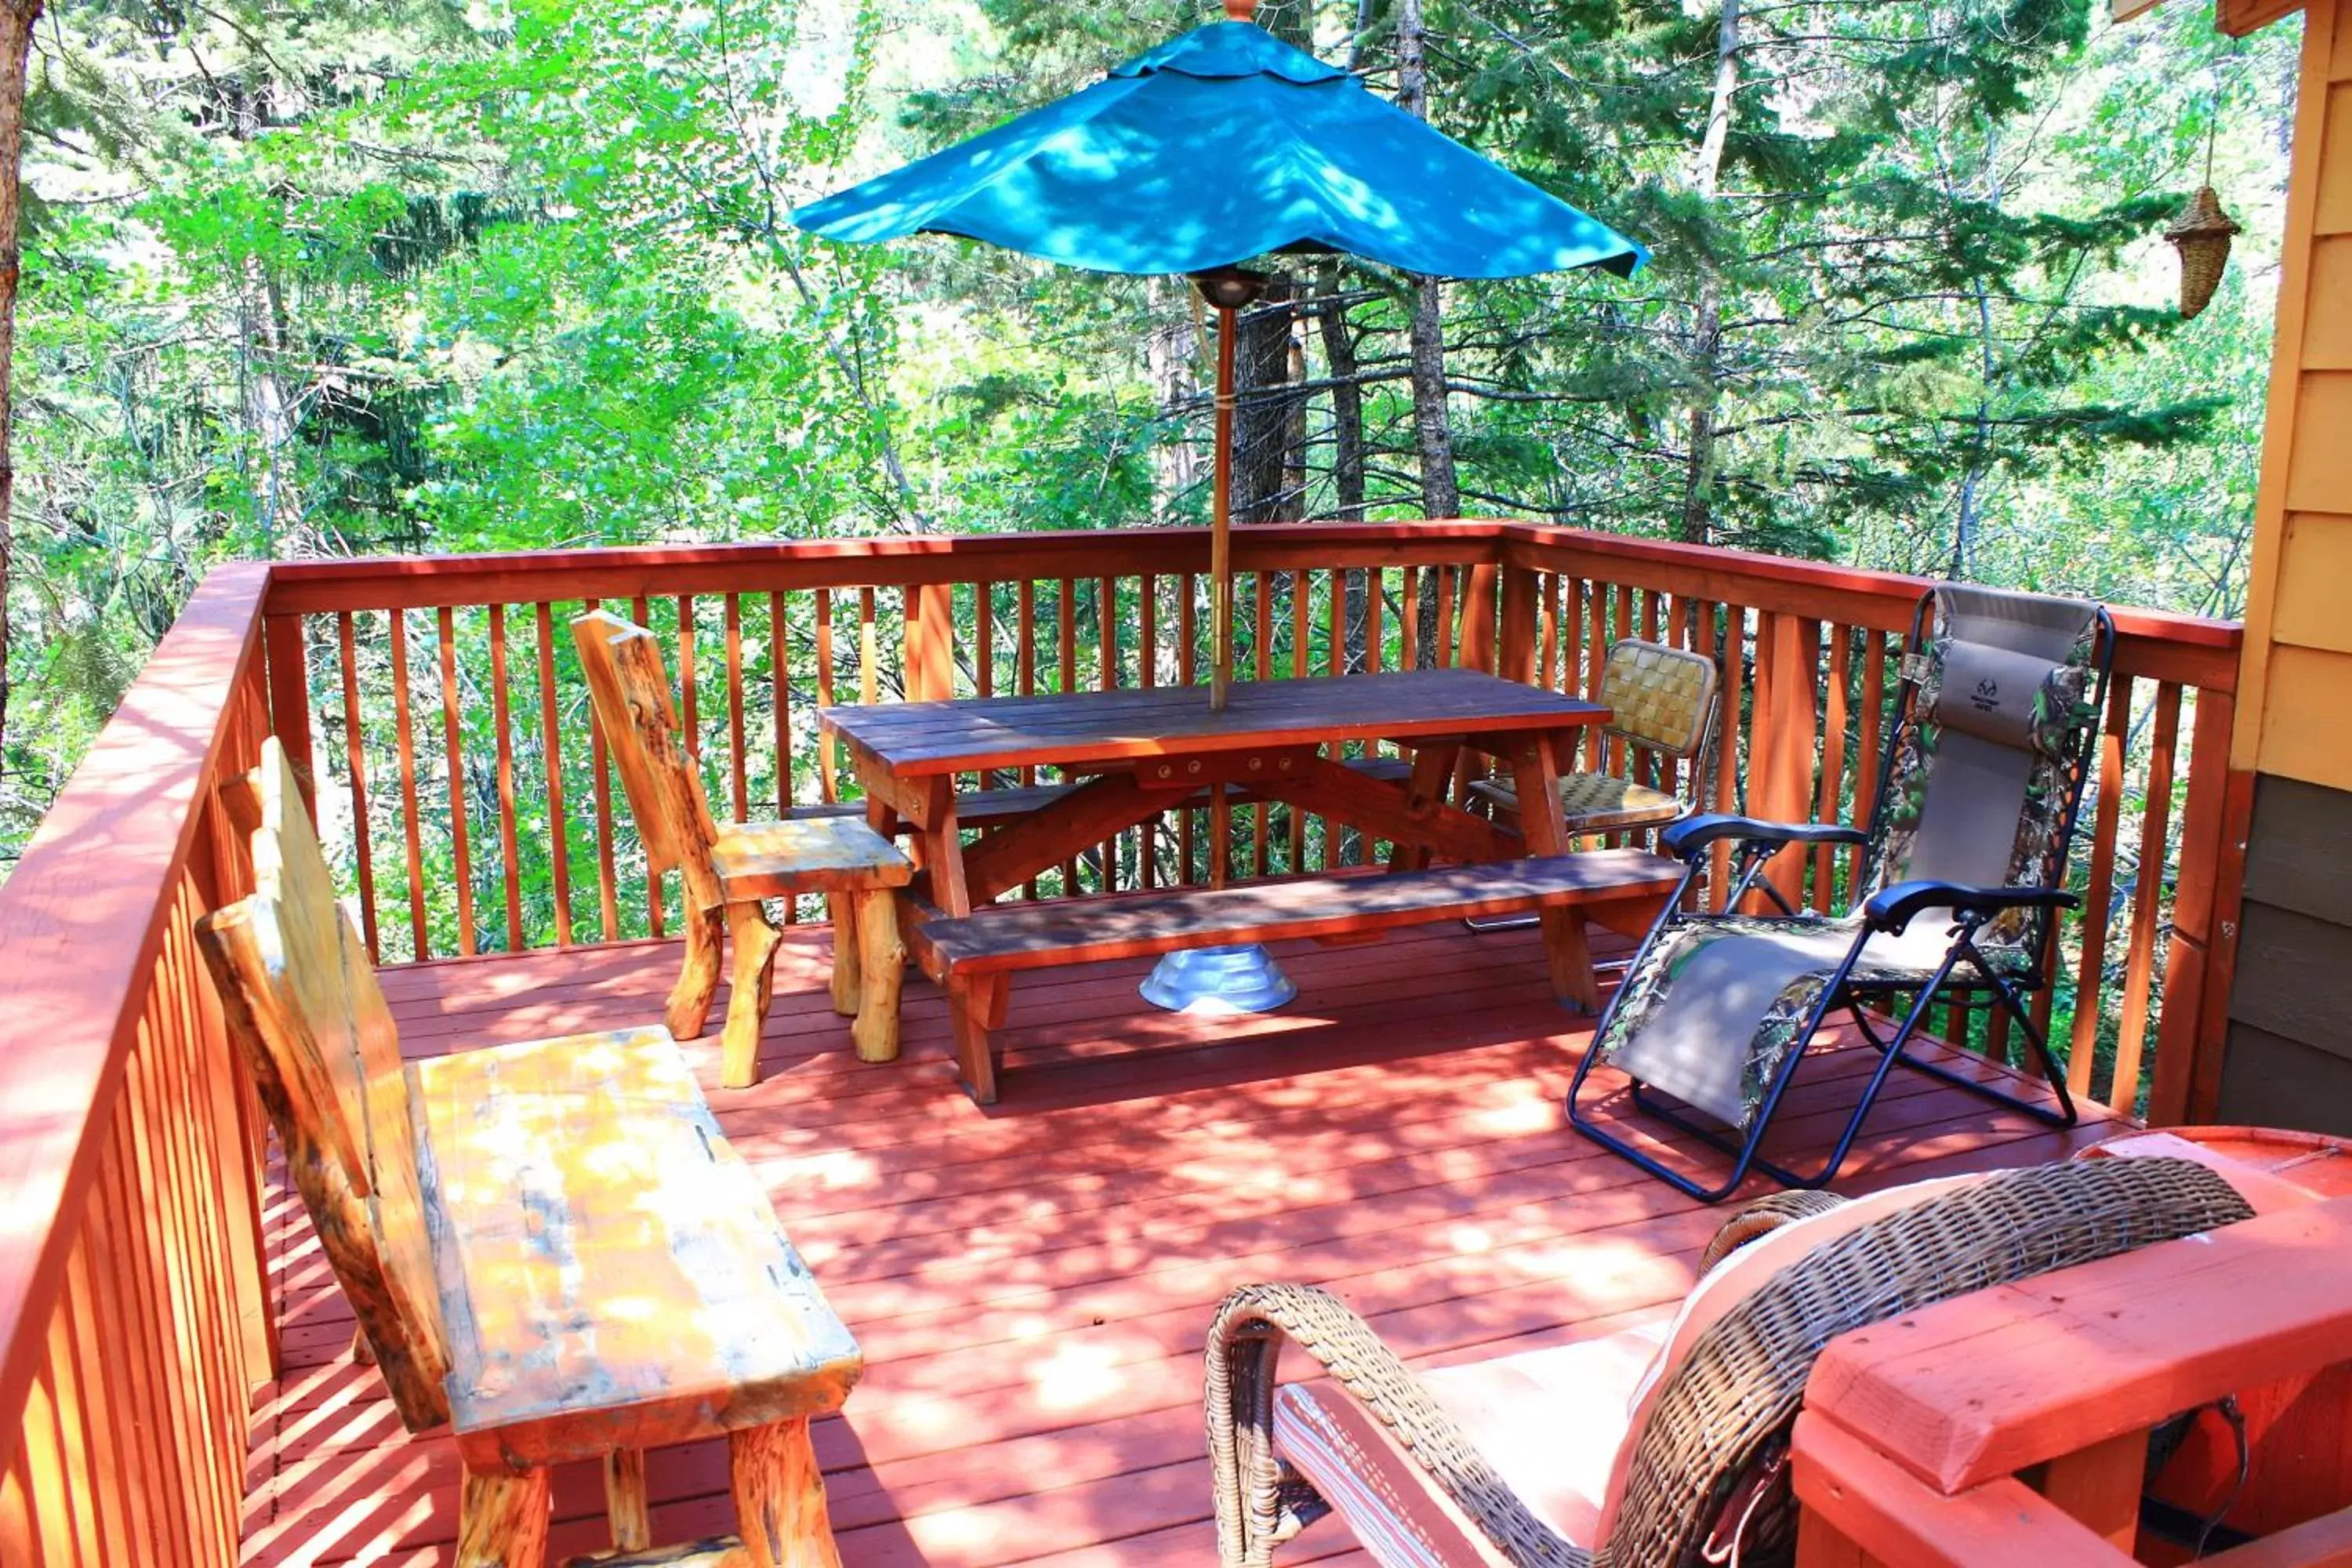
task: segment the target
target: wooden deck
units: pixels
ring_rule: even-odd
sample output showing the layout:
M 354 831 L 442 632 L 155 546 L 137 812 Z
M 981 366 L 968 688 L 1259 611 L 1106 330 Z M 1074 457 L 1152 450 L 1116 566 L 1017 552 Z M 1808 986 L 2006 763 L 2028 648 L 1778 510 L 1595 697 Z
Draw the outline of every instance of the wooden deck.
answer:
M 1695 1255 L 1719 1219 L 1568 1131 L 1559 1104 L 1589 1028 L 1549 999 L 1538 932 L 1472 935 L 1450 924 L 1360 947 L 1279 949 L 1302 994 L 1287 1012 L 1216 1027 L 1153 1014 L 1134 997 L 1141 963 L 1107 964 L 1027 978 L 1013 994 L 1002 1103 L 983 1112 L 954 1088 L 945 1003 L 930 986 L 909 984 L 902 1061 L 865 1067 L 824 1001 L 823 931 L 787 938 L 757 1089 L 719 1090 L 716 1033 L 687 1047 L 728 1133 L 761 1174 L 794 1240 L 865 1347 L 867 1379 L 816 1436 L 845 1564 L 1206 1563 L 1215 1561 L 1199 1410 L 1201 1339 L 1213 1304 L 1232 1285 L 1262 1278 L 1321 1282 L 1342 1293 L 1411 1356 L 1435 1364 L 1579 1338 L 1686 1289 Z M 245 1552 L 252 1563 L 445 1562 L 454 1535 L 457 1459 L 448 1439 L 406 1437 L 373 1373 L 351 1363 L 352 1320 L 289 1192 L 275 1187 L 268 1213 L 287 1375 L 259 1398 L 249 1466 Z M 653 1017 L 677 963 L 672 946 L 639 944 L 420 965 L 385 975 L 412 1055 L 620 1025 Z M 2095 1119 L 2062 1136 L 1916 1074 L 1896 1074 L 1857 1150 L 1850 1186 L 2059 1157 L 2112 1130 Z M 731 1529 L 722 1444 L 658 1452 L 649 1464 L 657 1540 L 680 1541 Z M 1825 1145 L 1851 1103 L 1858 1057 L 1832 1050 L 1798 1080 L 1773 1145 L 1786 1158 Z M 557 1474 L 553 1557 L 604 1548 L 599 1479 L 584 1467 Z M 1282 1554 L 1291 1563 L 1349 1554 L 1345 1527 L 1327 1521 Z

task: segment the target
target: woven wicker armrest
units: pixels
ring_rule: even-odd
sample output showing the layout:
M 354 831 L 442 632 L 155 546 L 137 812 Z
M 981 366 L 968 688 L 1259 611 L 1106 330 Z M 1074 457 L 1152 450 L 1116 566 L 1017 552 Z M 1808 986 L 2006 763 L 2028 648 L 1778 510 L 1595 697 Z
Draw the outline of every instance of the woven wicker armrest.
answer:
M 1234 1290 L 1218 1309 L 1207 1342 L 1205 1406 L 1222 1563 L 1260 1568 L 1271 1562 L 1272 1549 L 1323 1511 L 1319 1499 L 1276 1457 L 1271 1437 L 1277 1353 L 1286 1339 L 1315 1362 L 1390 1432 L 1446 1497 L 1480 1528 L 1507 1561 L 1529 1568 L 1587 1568 L 1589 1558 L 1535 1516 L 1371 1328 L 1339 1299 L 1315 1287 L 1259 1283 Z

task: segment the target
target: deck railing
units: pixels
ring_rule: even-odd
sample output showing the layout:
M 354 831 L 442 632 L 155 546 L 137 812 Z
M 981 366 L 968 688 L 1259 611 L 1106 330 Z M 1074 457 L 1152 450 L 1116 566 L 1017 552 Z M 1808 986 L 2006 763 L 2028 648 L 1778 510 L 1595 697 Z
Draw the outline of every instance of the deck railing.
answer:
M 816 733 L 815 709 L 830 701 L 1195 682 L 1209 660 L 1205 535 L 1193 530 L 314 562 L 223 568 L 189 605 L 0 895 L 0 1563 L 231 1562 L 248 1392 L 272 1363 L 257 1209 L 258 1126 L 188 941 L 193 916 L 247 886 L 212 792 L 274 728 L 304 770 L 372 950 L 385 963 L 627 940 L 676 931 L 677 889 L 650 880 L 590 713 L 564 623 L 595 603 L 650 624 L 663 637 L 715 808 L 738 819 L 847 795 L 855 785 Z M 1868 801 L 1918 580 L 1514 523 L 1250 528 L 1236 540 L 1243 679 L 1465 661 L 1570 691 L 1590 687 L 1612 638 L 1652 636 L 1717 657 L 1735 699 L 1706 779 L 1661 781 L 1766 816 L 1848 816 Z M 2246 783 L 2225 769 L 2239 630 L 2230 624 L 2120 610 L 2118 663 L 2075 871 L 2086 909 L 2058 931 L 2065 983 L 2042 1004 L 2084 1092 L 2165 1121 L 2209 1111 Z M 1209 833 L 1181 812 L 1040 878 L 1034 895 L 1204 881 Z M 1278 805 L 1242 808 L 1233 840 L 1236 878 L 1370 862 L 1381 847 Z M 1790 889 L 1828 909 L 1855 868 L 1842 851 L 1781 868 Z M 2005 1051 L 1997 1023 L 1959 1015 L 1946 1032 Z M 1636 761 L 1592 741 L 1582 764 L 1622 771 Z

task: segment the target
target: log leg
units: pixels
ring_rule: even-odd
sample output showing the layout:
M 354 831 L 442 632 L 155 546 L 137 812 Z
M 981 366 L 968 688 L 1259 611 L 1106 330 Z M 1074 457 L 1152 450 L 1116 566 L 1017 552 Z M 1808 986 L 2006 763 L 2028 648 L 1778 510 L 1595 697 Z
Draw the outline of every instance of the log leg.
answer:
M 356 1365 L 372 1367 L 378 1364 L 378 1357 L 363 1326 L 354 1329 L 352 1349 L 352 1359 Z
M 997 1103 L 994 1049 L 991 1034 L 992 1015 L 998 1017 L 1006 982 L 1001 974 L 971 979 L 950 977 L 948 990 L 959 1072 L 965 1089 L 979 1105 L 986 1106 Z
M 853 1017 L 858 1013 L 862 976 L 856 932 L 857 927 L 854 897 L 844 893 L 827 893 L 825 897 L 834 950 L 830 980 L 832 1006 L 837 1016 Z
M 466 1471 L 462 1481 L 460 1519 L 454 1568 L 542 1568 L 550 1516 L 549 1472 L 543 1468 L 522 1473 Z
M 839 1568 L 839 1559 L 829 1521 L 820 1469 L 809 1439 L 807 1418 L 799 1418 L 730 1434 L 730 1477 L 740 1533 L 751 1568 Z
M 688 908 L 685 920 L 685 954 L 682 971 L 667 999 L 665 1020 L 672 1034 L 681 1040 L 700 1037 L 719 976 L 726 924 L 725 909 L 715 905 L 699 912 Z
M 646 1551 L 652 1544 L 652 1540 L 643 1449 L 626 1448 L 614 1450 L 604 1457 L 604 1469 L 608 1517 L 614 1549 L 618 1552 Z
M 733 949 L 730 999 L 722 1037 L 722 1083 L 729 1088 L 748 1088 L 759 1080 L 757 1059 L 761 1034 L 771 1003 L 774 956 L 782 937 L 757 900 L 728 904 L 725 915 Z
M 856 1016 L 852 1030 L 856 1056 L 864 1062 L 885 1062 L 896 1059 L 900 1052 L 899 1005 L 908 952 L 899 934 L 896 895 L 888 889 L 876 889 L 854 897 L 861 983 Z

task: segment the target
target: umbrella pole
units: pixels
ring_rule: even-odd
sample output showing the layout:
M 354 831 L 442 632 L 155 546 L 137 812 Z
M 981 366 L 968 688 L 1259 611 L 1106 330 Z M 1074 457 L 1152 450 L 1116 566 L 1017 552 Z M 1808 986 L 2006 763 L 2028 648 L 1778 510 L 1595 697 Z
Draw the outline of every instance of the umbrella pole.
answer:
M 1213 712 L 1225 710 L 1232 675 L 1234 597 L 1231 558 L 1231 490 L 1235 409 L 1235 348 L 1237 310 L 1230 305 L 1218 305 L 1217 384 L 1214 397 L 1214 445 L 1210 574 L 1212 577 L 1213 657 L 1210 706 Z

